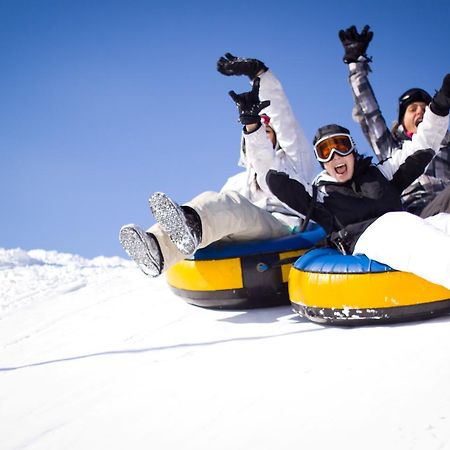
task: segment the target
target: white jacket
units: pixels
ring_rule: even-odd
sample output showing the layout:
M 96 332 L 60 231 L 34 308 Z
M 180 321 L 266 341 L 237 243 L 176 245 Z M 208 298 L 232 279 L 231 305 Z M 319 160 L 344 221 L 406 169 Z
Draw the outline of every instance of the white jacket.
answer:
M 275 77 L 271 71 L 267 71 L 260 76 L 260 91 L 259 96 L 261 101 L 270 100 L 271 104 L 261 112 L 270 116 L 270 125 L 275 132 L 277 139 L 277 145 L 275 151 L 266 135 L 264 125 L 251 133 L 243 133 L 239 165 L 245 167 L 245 171 L 230 177 L 220 191 L 236 191 L 248 199 L 257 206 L 274 214 L 278 219 L 292 227 L 299 224 L 300 214 L 279 201 L 270 191 L 265 181 L 265 175 L 270 168 L 285 172 L 292 178 L 296 179 L 306 185 L 310 185 L 317 169 L 314 163 L 312 146 L 308 142 L 303 131 L 297 121 L 279 80 Z

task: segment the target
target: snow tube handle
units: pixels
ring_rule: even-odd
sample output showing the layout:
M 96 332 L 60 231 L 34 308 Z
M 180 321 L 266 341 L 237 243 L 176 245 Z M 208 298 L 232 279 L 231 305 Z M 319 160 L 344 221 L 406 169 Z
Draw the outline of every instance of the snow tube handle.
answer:
M 271 264 L 260 262 L 256 265 L 256 270 L 259 272 L 264 272 L 274 268 L 281 267 L 281 266 L 294 263 L 299 257 L 300 256 L 294 256 L 296 257 L 285 258 Z

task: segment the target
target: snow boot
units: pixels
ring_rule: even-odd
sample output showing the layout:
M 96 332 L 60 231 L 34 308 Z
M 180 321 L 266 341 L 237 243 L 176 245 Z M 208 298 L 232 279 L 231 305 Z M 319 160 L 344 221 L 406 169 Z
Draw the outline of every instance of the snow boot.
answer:
M 193 254 L 201 241 L 201 222 L 200 218 L 195 210 L 186 206 L 180 206 L 165 194 L 160 192 L 156 192 L 149 198 L 149 204 L 153 215 L 155 219 L 161 227 L 168 235 L 172 241 L 181 253 L 187 256 Z
M 140 269 L 147 275 L 151 277 L 155 277 L 161 274 L 163 267 L 163 257 L 157 240 L 153 234 L 145 232 L 138 225 L 130 224 L 122 227 L 119 235 L 119 239 L 122 246 L 131 259 L 133 259 Z

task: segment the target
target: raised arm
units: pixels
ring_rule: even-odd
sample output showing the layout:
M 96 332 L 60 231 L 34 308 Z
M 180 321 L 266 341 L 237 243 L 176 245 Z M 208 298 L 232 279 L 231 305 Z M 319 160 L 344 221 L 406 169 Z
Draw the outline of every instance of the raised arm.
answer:
M 394 138 L 382 114 L 369 80 L 368 74 L 371 70 L 369 64 L 371 60 L 366 54 L 368 46 L 373 36 L 373 32 L 369 31 L 369 27 L 367 24 L 359 34 L 355 26 L 339 31 L 339 37 L 342 43 L 344 50 L 344 54 L 343 61 L 348 65 L 349 71 L 349 80 L 354 100 L 353 116 L 354 120 L 360 124 L 362 131 L 380 162 L 391 155 L 393 149 L 398 147 L 398 144 Z
M 297 177 L 309 183 L 313 179 L 317 169 L 314 162 L 312 149 L 303 131 L 295 118 L 293 111 L 280 82 L 264 63 L 256 59 L 239 58 L 227 53 L 224 57 L 220 58 L 217 64 L 219 72 L 226 75 L 247 75 L 253 84 L 255 77 L 260 77 L 259 99 L 263 102 L 267 100 L 271 102 L 264 112 L 270 119 L 270 125 L 276 135 L 278 144 L 276 149 L 278 157 L 285 160 L 286 164 L 291 167 L 290 173 L 294 172 Z
M 266 126 L 261 125 L 261 118 L 260 114 L 265 112 L 270 106 L 272 100 L 267 100 L 261 101 L 259 97 L 260 82 L 260 78 L 258 77 L 253 80 L 253 86 L 251 91 L 240 94 L 230 91 L 229 94 L 237 106 L 239 113 L 239 120 L 244 126 L 243 135 L 245 143 L 245 150 L 247 165 L 255 171 L 258 184 L 268 194 L 272 194 L 266 183 L 266 173 L 271 169 L 286 173 L 295 179 L 297 179 L 307 186 L 311 186 L 309 182 L 303 178 L 303 173 L 298 171 L 292 160 L 286 156 L 285 152 L 277 147 L 266 135 Z
M 272 72 L 269 70 L 260 75 L 261 80 L 260 95 L 261 101 L 270 100 L 270 105 L 266 108 L 265 112 L 270 118 L 270 125 L 275 131 L 279 148 L 291 162 L 292 167 L 297 171 L 299 179 L 310 182 L 316 174 L 317 170 L 314 163 L 312 147 L 308 141 L 303 130 L 296 119 L 281 83 Z
M 269 99 L 261 102 L 259 97 L 260 79 L 258 77 L 254 79 L 251 91 L 238 94 L 232 90 L 228 93 L 237 106 L 239 114 L 239 120 L 244 126 L 243 133 L 245 145 L 245 155 L 248 168 L 250 168 L 256 173 L 258 185 L 269 194 L 271 193 L 265 181 L 266 174 L 269 169 L 282 170 L 281 165 L 281 159 L 277 156 L 272 144 L 266 135 L 265 128 L 261 123 L 261 111 L 269 106 L 270 102 Z

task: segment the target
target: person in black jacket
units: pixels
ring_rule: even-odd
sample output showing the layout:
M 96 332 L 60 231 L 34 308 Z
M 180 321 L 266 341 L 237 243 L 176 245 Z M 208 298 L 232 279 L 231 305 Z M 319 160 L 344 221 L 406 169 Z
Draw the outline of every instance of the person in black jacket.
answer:
M 370 157 L 364 157 L 358 153 L 348 129 L 334 124 L 319 128 L 313 141 L 316 158 L 324 169 L 316 178 L 311 189 L 307 185 L 292 179 L 284 173 L 271 169 L 265 177 L 269 189 L 285 204 L 318 223 L 326 230 L 328 243 L 335 246 L 344 254 L 364 254 L 395 269 L 414 273 L 423 278 L 450 289 L 450 214 L 441 213 L 425 219 L 404 211 L 401 202 L 401 192 L 422 174 L 438 149 L 448 127 L 448 110 L 445 116 L 433 113 L 438 110 L 433 103 L 441 98 L 436 95 L 425 113 L 423 121 L 414 137 L 402 151 L 375 165 Z

